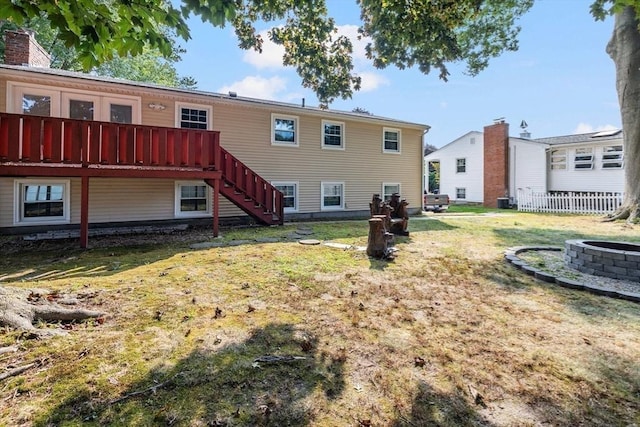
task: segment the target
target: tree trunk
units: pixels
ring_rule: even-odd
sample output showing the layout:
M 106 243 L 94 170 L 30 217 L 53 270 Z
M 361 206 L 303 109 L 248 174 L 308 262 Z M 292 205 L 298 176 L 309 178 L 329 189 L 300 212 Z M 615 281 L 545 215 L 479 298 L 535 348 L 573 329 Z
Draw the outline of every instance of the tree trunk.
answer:
M 607 46 L 607 52 L 614 61 L 616 69 L 616 84 L 621 114 L 623 133 L 624 153 L 625 189 L 623 205 L 616 212 L 609 216 L 609 220 L 620 219 L 626 219 L 630 222 L 634 222 L 638 216 L 638 208 L 640 200 L 640 35 L 635 10 L 631 7 L 627 7 L 615 15 L 615 23 L 612 37 Z

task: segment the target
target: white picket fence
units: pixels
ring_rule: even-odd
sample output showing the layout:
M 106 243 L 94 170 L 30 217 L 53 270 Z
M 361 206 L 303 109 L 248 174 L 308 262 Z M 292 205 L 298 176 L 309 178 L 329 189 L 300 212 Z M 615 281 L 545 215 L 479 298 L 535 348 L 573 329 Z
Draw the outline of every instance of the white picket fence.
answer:
M 522 190 L 518 190 L 517 195 L 517 203 L 518 211 L 529 212 L 562 213 L 585 214 L 602 215 L 614 212 L 622 203 L 624 196 L 620 193 L 575 193 L 571 192 L 554 194 L 544 193 L 538 193 Z

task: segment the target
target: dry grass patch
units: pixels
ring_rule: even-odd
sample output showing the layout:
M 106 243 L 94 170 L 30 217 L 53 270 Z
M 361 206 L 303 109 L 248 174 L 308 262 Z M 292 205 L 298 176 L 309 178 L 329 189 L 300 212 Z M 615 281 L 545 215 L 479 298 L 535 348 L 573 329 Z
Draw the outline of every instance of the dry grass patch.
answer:
M 408 426 L 634 425 L 640 423 L 640 373 L 636 355 L 640 353 L 640 305 L 568 290 L 533 280 L 503 262 L 502 253 L 507 246 L 526 244 L 562 244 L 566 238 L 607 238 L 640 241 L 639 230 L 615 223 L 601 223 L 592 218 L 516 214 L 494 217 L 415 219 L 410 222 L 411 237 L 397 239 L 398 257 L 392 262 L 371 260 L 362 252 L 319 246 L 304 246 L 286 238 L 297 226 L 228 231 L 221 241 L 250 240 L 246 244 L 194 250 L 188 244 L 210 238 L 200 231 L 170 235 L 144 246 L 120 237 L 117 241 L 94 239 L 92 250 L 79 251 L 70 243 L 42 243 L 10 252 L 0 263 L 1 285 L 90 294 L 85 304 L 109 313 L 104 323 L 90 322 L 69 325 L 69 334 L 47 340 L 23 340 L 18 332 L 4 330 L 3 345 L 17 345 L 18 351 L 0 355 L 0 361 L 6 368 L 38 359 L 42 365 L 4 381 L 0 399 L 0 425 L 223 425 L 324 426 L 347 425 Z M 310 224 L 316 238 L 355 245 L 366 245 L 367 221 Z M 284 357 L 275 363 L 255 362 L 265 355 Z M 256 237 L 279 238 L 276 243 L 257 243 Z

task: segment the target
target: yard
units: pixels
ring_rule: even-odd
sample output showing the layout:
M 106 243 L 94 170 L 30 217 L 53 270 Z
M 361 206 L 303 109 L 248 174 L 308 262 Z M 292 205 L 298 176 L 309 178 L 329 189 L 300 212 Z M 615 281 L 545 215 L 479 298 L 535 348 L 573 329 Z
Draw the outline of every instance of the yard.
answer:
M 211 239 L 208 229 L 145 238 L 119 237 L 90 239 L 91 250 L 78 250 L 76 241 L 16 243 L 16 238 L 0 237 L 0 281 L 3 286 L 30 290 L 30 299 L 71 300 L 84 307 L 108 313 L 103 317 L 83 322 L 41 325 L 67 334 L 44 339 L 29 339 L 19 332 L 3 329 L 1 346 L 15 346 L 16 351 L 0 354 L 0 366 L 7 369 L 31 365 L 23 373 L 5 378 L 0 384 L 0 425 L 351 426 L 627 426 L 640 425 L 640 304 L 574 291 L 537 281 L 504 262 L 503 253 L 508 246 L 535 244 L 562 245 L 566 238 L 604 238 L 640 242 L 640 228 L 620 223 L 603 223 L 592 217 L 555 216 L 507 211 L 502 215 L 427 216 L 410 220 L 410 237 L 396 238 L 397 256 L 393 261 L 372 260 L 358 249 L 300 245 L 293 237 L 296 230 L 305 231 L 304 237 L 359 246 L 367 245 L 367 221 L 295 224 L 282 227 L 222 230 L 223 239 Z M 191 244 L 209 241 L 214 247 L 191 248 Z

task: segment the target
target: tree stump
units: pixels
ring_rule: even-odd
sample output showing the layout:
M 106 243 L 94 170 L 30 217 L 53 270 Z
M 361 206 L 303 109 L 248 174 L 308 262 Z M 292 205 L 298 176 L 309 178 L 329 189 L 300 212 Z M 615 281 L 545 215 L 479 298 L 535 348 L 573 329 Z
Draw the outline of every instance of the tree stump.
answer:
M 373 218 L 369 219 L 369 230 L 367 250 L 367 254 L 368 256 L 380 259 L 389 257 L 391 252 L 388 247 L 389 242 L 393 239 L 393 234 L 389 233 L 385 228 L 384 219 L 379 215 L 378 215 Z

